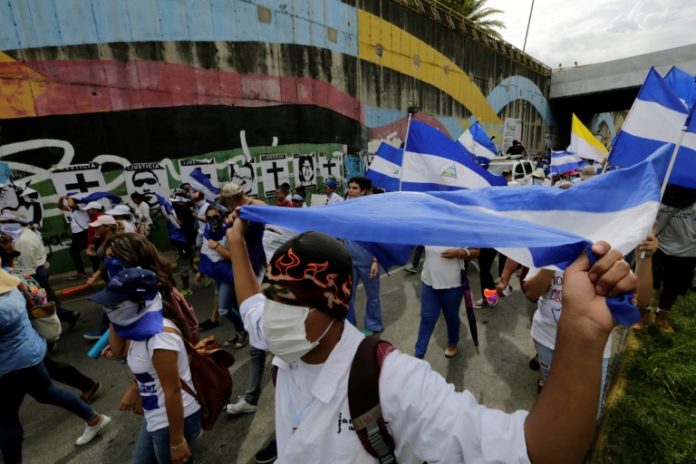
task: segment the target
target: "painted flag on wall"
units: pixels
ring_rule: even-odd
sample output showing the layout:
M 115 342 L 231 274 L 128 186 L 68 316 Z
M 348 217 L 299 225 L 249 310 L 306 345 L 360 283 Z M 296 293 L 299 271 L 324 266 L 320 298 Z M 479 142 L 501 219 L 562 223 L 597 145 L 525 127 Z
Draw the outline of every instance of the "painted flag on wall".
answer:
M 588 164 L 588 162 L 577 155 L 568 151 L 552 151 L 551 156 L 551 163 L 550 167 L 551 175 L 560 175 L 569 172 L 581 169 L 584 166 Z
M 487 164 L 496 156 L 497 148 L 478 121 L 477 121 L 472 125 L 460 136 L 458 140 L 469 152 L 473 153 L 477 160 L 481 164 Z
M 566 150 L 584 159 L 593 160 L 599 162 L 603 162 L 608 155 L 608 150 L 604 146 L 579 119 L 573 112 L 572 117 L 571 142 Z
M 667 84 L 680 99 L 686 104 L 688 108 L 692 108 L 696 102 L 696 76 L 693 75 L 675 66 L 673 66 L 667 74 L 664 79 Z
M 399 181 L 403 156 L 403 149 L 394 147 L 386 142 L 382 142 L 375 155 L 366 173 L 366 177 L 371 180 L 374 186 L 380 187 L 388 192 L 399 191 Z
M 418 121 L 411 121 L 402 164 L 401 190 L 408 191 L 450 190 L 466 188 L 477 188 L 495 185 L 506 185 L 505 178 L 488 172 L 474 161 L 467 153 L 465 148 L 460 144 L 434 128 Z
M 204 185 L 200 184 L 191 174 L 195 169 L 199 169 L 204 176 L 209 180 L 210 184 L 215 185 L 219 183 L 218 178 L 218 174 L 216 165 L 213 159 L 206 160 L 188 159 L 179 160 L 180 174 L 180 178 L 182 183 L 186 182 L 190 183 L 193 189 L 203 193 L 208 201 L 215 201 L 217 195 L 213 193 Z
M 686 106 L 672 90 L 653 67 L 651 68 L 645 81 L 638 94 L 620 131 L 616 137 L 609 158 L 611 163 L 620 167 L 627 167 L 641 161 L 665 143 L 676 144 L 688 112 Z

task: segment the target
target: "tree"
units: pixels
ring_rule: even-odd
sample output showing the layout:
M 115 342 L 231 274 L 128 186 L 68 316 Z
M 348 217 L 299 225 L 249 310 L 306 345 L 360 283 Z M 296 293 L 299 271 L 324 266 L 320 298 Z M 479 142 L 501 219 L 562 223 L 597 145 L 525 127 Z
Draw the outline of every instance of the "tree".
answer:
M 505 28 L 504 24 L 501 20 L 491 19 L 492 15 L 502 13 L 502 11 L 494 8 L 486 7 L 487 0 L 438 0 L 443 4 L 447 6 L 456 12 L 461 14 L 480 28 L 487 33 L 497 38 L 502 39 L 499 30 Z

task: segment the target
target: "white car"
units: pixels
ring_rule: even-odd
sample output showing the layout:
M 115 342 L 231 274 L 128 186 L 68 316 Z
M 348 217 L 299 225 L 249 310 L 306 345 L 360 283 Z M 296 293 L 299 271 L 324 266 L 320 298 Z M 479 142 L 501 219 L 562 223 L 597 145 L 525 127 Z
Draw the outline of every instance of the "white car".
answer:
M 501 175 L 506 170 L 510 170 L 512 173 L 512 181 L 516 182 L 521 185 L 532 185 L 533 181 L 532 174 L 534 171 L 531 161 L 524 159 L 494 159 L 489 163 L 488 171 L 497 175 Z

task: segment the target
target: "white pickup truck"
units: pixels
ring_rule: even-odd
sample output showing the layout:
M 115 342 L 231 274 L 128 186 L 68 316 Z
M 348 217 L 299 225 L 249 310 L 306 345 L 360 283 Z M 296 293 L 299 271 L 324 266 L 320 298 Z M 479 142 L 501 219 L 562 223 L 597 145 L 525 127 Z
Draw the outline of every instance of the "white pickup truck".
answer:
M 504 171 L 509 170 L 512 172 L 512 180 L 521 185 L 532 185 L 532 174 L 534 170 L 531 160 L 525 159 L 501 158 L 499 159 L 494 159 L 489 163 L 488 171 L 497 175 L 502 175 Z

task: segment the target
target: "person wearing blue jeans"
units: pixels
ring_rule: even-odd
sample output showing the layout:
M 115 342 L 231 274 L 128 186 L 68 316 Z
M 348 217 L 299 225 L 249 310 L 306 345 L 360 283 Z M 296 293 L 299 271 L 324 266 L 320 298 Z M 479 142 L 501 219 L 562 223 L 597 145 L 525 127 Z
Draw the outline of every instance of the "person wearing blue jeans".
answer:
M 170 443 L 169 426 L 149 433 L 147 430 L 146 422 L 142 424 L 137 441 L 133 460 L 133 464 L 170 463 Z M 197 439 L 200 435 L 201 431 L 202 408 L 184 419 L 184 436 L 188 444 L 189 448 L 193 448 Z
M 32 327 L 28 318 L 25 299 L 18 289 L 19 279 L 0 269 L 0 399 L 0 450 L 6 464 L 22 463 L 22 448 L 23 430 L 19 417 L 19 411 L 24 398 L 28 394 L 41 403 L 59 406 L 75 414 L 86 423 L 85 431 L 76 441 L 77 446 L 86 444 L 111 422 L 111 418 L 97 413 L 73 393 L 59 388 L 52 383 L 43 361 L 46 350 L 46 343 Z
M 352 259 L 353 270 L 352 295 L 348 312 L 346 319 L 357 327 L 354 305 L 357 291 L 358 282 L 362 281 L 367 298 L 363 333 L 369 335 L 383 331 L 381 315 L 379 264 L 375 256 L 358 242 L 345 240 L 344 243 Z M 370 194 L 372 187 L 371 181 L 364 177 L 352 177 L 348 183 L 347 196 L 349 200 Z
M 415 356 L 422 359 L 425 355 L 426 351 L 441 310 L 444 316 L 447 327 L 448 342 L 443 354 L 447 357 L 456 356 L 459 339 L 460 321 L 459 310 L 464 294 L 461 279 L 461 273 L 465 262 L 478 256 L 478 249 L 437 247 L 433 246 L 425 246 L 425 259 L 421 276 L 421 318 L 417 341 L 415 347 Z

